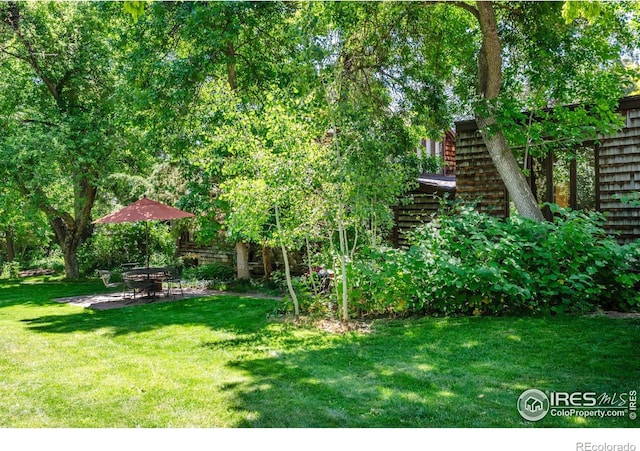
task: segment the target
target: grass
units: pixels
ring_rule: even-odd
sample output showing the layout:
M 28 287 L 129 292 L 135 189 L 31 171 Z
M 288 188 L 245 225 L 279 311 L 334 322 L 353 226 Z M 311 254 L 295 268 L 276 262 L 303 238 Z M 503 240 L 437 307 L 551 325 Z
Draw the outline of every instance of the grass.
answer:
M 587 391 L 617 393 L 640 389 L 640 362 L 636 354 L 640 346 L 640 320 L 599 317 L 492 318 L 434 318 L 376 321 L 372 333 L 336 335 L 267 320 L 277 301 L 227 296 L 195 299 L 96 312 L 50 301 L 54 298 L 100 291 L 101 285 L 91 282 L 72 284 L 54 280 L 31 279 L 28 283 L 0 281 L 0 427 L 485 427 L 638 427 L 638 420 L 607 418 L 546 417 L 535 424 L 522 419 L 515 408 L 518 397 L 527 388 L 555 391 Z

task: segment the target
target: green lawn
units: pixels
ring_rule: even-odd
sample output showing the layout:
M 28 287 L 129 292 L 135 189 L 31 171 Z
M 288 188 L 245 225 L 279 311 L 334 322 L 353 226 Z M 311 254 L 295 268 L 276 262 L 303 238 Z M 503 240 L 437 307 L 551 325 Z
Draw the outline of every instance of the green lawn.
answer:
M 276 301 L 226 296 L 147 305 L 107 311 L 94 311 L 52 302 L 50 298 L 100 291 L 97 283 L 36 282 L 20 284 L 0 281 L 0 427 L 555 427 L 578 426 L 601 427 L 638 427 L 640 420 L 547 417 L 535 424 L 524 421 L 516 410 L 517 397 L 527 388 L 555 391 L 625 392 L 640 389 L 640 320 L 566 317 L 538 318 L 461 318 L 376 321 L 370 334 L 335 335 L 268 320 Z

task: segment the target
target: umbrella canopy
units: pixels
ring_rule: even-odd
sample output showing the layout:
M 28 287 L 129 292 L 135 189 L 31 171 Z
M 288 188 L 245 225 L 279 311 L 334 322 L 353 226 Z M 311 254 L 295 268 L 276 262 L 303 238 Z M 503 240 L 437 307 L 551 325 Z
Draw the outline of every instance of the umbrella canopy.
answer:
M 100 223 L 117 223 L 156 220 L 167 220 L 194 217 L 195 215 L 159 202 L 148 199 L 144 196 L 143 198 L 117 211 L 92 222 L 93 224 Z M 146 267 L 149 268 L 148 223 L 145 221 L 146 247 Z
M 132 222 L 154 220 L 165 220 L 185 218 L 190 217 L 194 217 L 195 215 L 159 202 L 148 199 L 145 197 L 125 207 L 120 210 L 103 217 L 92 223 L 113 223 Z

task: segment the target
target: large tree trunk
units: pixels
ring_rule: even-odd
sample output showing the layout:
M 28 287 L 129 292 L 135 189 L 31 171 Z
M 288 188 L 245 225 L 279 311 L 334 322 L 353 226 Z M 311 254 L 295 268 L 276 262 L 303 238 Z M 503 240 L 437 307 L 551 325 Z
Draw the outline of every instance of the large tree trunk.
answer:
M 519 214 L 525 217 L 542 222 L 544 218 L 529 185 L 516 160 L 503 134 L 496 126 L 496 121 L 493 109 L 492 101 L 498 97 L 501 91 L 502 75 L 501 66 L 502 62 L 501 45 L 497 30 L 497 25 L 492 2 L 488 1 L 477 2 L 478 19 L 482 33 L 482 45 L 478 59 L 478 93 L 480 97 L 486 100 L 486 110 L 476 112 L 476 121 L 488 151 L 497 170 L 500 175 Z
M 236 250 L 236 256 L 237 278 L 240 279 L 250 279 L 249 264 L 248 260 L 249 258 L 249 251 L 248 246 L 245 242 L 238 241 L 235 246 Z
M 14 261 L 15 257 L 15 247 L 13 231 L 9 229 L 8 228 L 5 232 L 6 247 L 7 259 L 10 262 Z
M 82 238 L 75 227 L 69 228 L 63 219 L 59 217 L 55 217 L 50 222 L 55 233 L 58 242 L 61 248 L 63 254 L 65 271 L 65 277 L 68 279 L 79 279 L 80 275 L 77 257 L 77 251 L 82 239 Z
M 84 239 L 91 235 L 92 231 L 90 224 L 91 211 L 94 204 L 97 191 L 96 187 L 92 185 L 88 178 L 83 176 L 77 182 L 74 191 L 74 216 L 57 210 L 50 205 L 45 203 L 40 203 L 39 207 L 49 216 L 51 225 L 55 233 L 63 253 L 65 268 L 65 275 L 67 279 L 79 279 L 80 275 L 77 257 L 77 251 Z M 86 174 L 90 173 L 87 169 Z
M 79 279 L 80 276 L 77 255 L 78 246 L 72 247 L 74 246 L 65 247 L 67 246 L 62 246 L 63 255 L 64 257 L 65 277 L 68 279 Z

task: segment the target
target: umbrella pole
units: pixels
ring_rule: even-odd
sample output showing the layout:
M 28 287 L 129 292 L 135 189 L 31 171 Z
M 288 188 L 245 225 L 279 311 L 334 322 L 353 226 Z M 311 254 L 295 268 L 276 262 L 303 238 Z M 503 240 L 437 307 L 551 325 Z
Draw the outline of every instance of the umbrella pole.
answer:
M 146 268 L 148 271 L 149 267 L 149 236 L 148 221 L 145 221 L 145 225 L 146 243 Z

